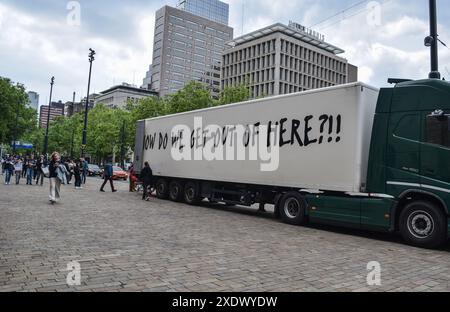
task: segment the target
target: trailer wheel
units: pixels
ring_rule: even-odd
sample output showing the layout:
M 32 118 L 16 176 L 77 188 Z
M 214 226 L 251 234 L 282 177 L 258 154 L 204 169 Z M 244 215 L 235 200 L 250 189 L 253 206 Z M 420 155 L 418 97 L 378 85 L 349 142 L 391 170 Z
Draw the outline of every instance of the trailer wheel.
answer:
M 295 192 L 289 192 L 282 197 L 280 201 L 279 212 L 283 221 L 288 224 L 296 225 L 300 225 L 304 224 L 306 219 L 305 214 L 307 204 L 304 198 L 299 193 Z
M 176 180 L 174 180 L 170 182 L 169 187 L 169 198 L 170 200 L 178 202 L 182 200 L 183 196 L 183 186 L 180 181 Z
M 198 184 L 194 182 L 187 182 L 184 188 L 184 200 L 187 204 L 192 205 L 198 204 L 201 200 L 201 198 L 199 194 Z
M 403 209 L 400 215 L 400 222 L 399 226 L 401 235 L 406 242 L 411 245 L 424 248 L 437 248 L 443 244 L 444 244 L 447 238 L 447 218 L 443 212 L 435 205 L 429 202 L 423 201 L 417 201 L 409 204 Z
M 167 199 L 169 194 L 168 189 L 167 179 L 158 179 L 155 185 L 156 193 L 157 198 L 162 199 Z

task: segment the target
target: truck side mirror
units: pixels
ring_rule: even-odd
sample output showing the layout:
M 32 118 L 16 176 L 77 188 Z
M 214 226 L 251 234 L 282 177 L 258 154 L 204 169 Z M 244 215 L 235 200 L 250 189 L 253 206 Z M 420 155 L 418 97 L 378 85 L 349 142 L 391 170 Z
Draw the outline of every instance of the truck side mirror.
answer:
M 427 116 L 426 125 L 426 142 L 433 144 L 439 145 L 441 146 L 450 147 L 450 115 L 445 115 L 443 111 L 434 111 L 431 115 Z

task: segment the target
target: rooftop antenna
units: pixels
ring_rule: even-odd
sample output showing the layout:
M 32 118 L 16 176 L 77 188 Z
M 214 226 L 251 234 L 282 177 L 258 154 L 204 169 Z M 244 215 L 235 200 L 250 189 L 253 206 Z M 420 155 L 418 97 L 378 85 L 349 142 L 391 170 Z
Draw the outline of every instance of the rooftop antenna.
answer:
M 436 0 L 429 0 L 430 22 L 430 35 L 425 38 L 425 46 L 430 47 L 431 67 L 431 71 L 429 75 L 429 79 L 441 79 L 441 74 L 439 73 L 438 58 L 438 44 L 439 42 L 437 30 L 437 7 Z

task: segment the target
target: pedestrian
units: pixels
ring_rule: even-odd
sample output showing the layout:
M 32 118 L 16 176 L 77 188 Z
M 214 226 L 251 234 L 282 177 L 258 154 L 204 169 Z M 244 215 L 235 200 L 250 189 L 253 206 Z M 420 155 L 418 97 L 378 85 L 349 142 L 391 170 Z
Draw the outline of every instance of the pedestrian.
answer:
M 66 178 L 67 184 L 71 184 L 70 169 L 70 161 L 72 160 L 64 160 L 66 159 L 62 160 L 62 165 L 64 165 L 66 173 Z
M 49 164 L 50 188 L 50 193 L 49 195 L 51 204 L 55 204 L 60 198 L 60 190 L 61 184 L 67 184 L 66 174 L 67 172 L 64 165 L 61 162 L 60 155 L 56 152 L 54 152 L 51 157 L 51 160 Z
M 74 163 L 73 169 L 75 180 L 75 188 L 78 189 L 82 189 L 81 184 L 81 162 L 80 160 L 76 160 L 75 165 Z
M 5 157 L 2 157 L 0 161 L 1 163 L 1 175 L 4 175 L 5 169 L 6 160 Z
M 143 184 L 143 195 L 142 200 L 148 200 L 150 194 L 148 194 L 148 189 L 151 188 L 153 180 L 153 177 L 152 170 L 150 167 L 149 162 L 146 161 L 144 164 L 144 167 L 141 172 L 141 176 L 140 177 Z
M 109 180 L 110 184 L 112 192 L 116 192 L 118 191 L 114 188 L 113 179 L 113 168 L 112 164 L 106 164 L 104 170 L 104 181 L 100 189 L 101 192 L 105 192 L 104 189 L 104 187 Z
M 37 159 L 36 166 L 37 175 L 36 180 L 36 185 L 38 185 L 40 179 L 40 186 L 43 186 L 44 173 L 42 168 L 47 166 L 45 165 L 47 165 L 43 155 L 42 154 L 38 160 Z
M 68 184 L 70 184 L 74 175 L 74 171 L 75 163 L 73 160 L 69 160 L 68 165 L 69 176 L 68 177 Z
M 38 158 L 36 156 L 35 158 L 33 168 L 33 180 L 35 181 L 37 177 L 37 162 Z
M 32 185 L 34 169 L 36 163 L 34 159 L 34 157 L 33 155 L 27 160 L 26 165 L 26 171 L 27 185 Z
M 23 167 L 23 162 L 21 158 L 17 158 L 14 165 L 14 170 L 15 178 L 16 185 L 19 185 L 21 177 L 22 177 Z
M 137 180 L 137 178 L 134 170 L 134 166 L 135 165 L 131 164 L 128 171 L 129 177 L 129 190 L 130 192 L 134 192 L 135 191 L 135 187 Z
M 22 178 L 26 178 L 27 169 L 27 165 L 26 165 L 28 160 L 28 156 L 26 157 L 21 159 L 22 161 Z
M 82 183 L 85 184 L 86 184 L 87 174 L 88 176 L 89 165 L 87 160 L 83 158 L 81 159 L 82 173 Z
M 12 158 L 13 157 L 8 157 L 5 162 L 5 185 L 10 185 L 11 177 L 13 175 L 14 169 L 14 162 Z

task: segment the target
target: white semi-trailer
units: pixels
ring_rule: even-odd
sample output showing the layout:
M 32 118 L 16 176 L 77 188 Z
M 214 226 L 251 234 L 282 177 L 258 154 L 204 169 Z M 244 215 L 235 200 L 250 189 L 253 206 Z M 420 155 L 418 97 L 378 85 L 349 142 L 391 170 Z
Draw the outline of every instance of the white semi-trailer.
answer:
M 156 176 L 243 184 L 266 185 L 314 190 L 322 190 L 359 193 L 364 192 L 371 133 L 377 98 L 378 90 L 360 83 L 353 84 L 245 102 L 146 120 L 139 126 L 145 128 L 145 136 L 142 159 L 149 161 Z M 185 140 L 185 153 L 189 152 L 191 157 L 173 157 L 173 146 L 182 144 L 180 137 Z M 213 145 L 223 156 L 208 160 L 205 154 L 211 151 Z M 271 128 L 272 140 L 270 145 L 277 144 L 272 153 L 267 147 L 269 124 Z M 244 142 L 246 156 L 238 160 L 237 148 L 241 147 Z M 260 157 L 260 147 L 265 147 L 271 157 Z M 255 146 L 257 155 L 251 161 L 249 153 Z M 232 143 L 234 157 L 225 157 Z M 175 129 L 181 125 L 187 128 L 182 135 Z M 202 157 L 195 160 L 195 150 L 198 146 Z M 209 144 L 204 144 L 205 136 Z M 210 131 L 211 126 L 217 128 Z M 244 131 L 238 131 L 239 126 Z

